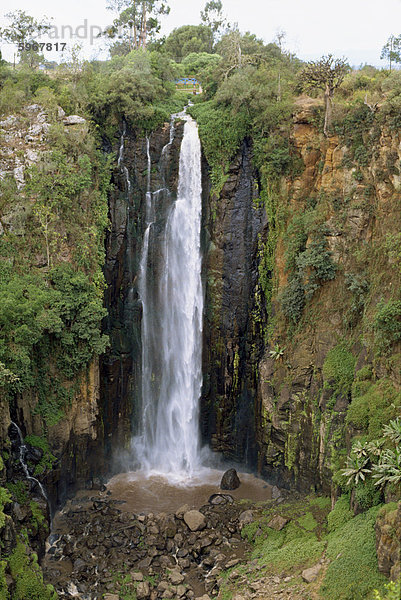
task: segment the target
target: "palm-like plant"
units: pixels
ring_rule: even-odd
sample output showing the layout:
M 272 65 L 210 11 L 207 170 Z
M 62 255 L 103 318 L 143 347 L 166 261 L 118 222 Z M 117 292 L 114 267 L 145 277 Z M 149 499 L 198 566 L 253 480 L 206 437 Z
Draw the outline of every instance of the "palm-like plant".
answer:
M 352 449 L 352 453 L 356 455 L 355 456 L 359 458 L 368 457 L 368 453 L 367 444 L 362 444 L 359 440 L 354 443 Z
M 373 473 L 372 477 L 376 480 L 374 485 L 383 486 L 388 483 L 397 485 L 401 483 L 401 449 L 397 446 L 394 451 L 389 449 L 384 450 L 381 454 L 380 459 L 378 464 L 373 465 Z
M 346 485 L 349 485 L 353 482 L 356 486 L 359 481 L 364 481 L 367 474 L 371 473 L 371 469 L 368 468 L 369 462 L 369 457 L 359 456 L 355 453 L 351 453 L 351 454 L 347 459 L 347 464 L 346 468 L 342 470 L 342 475 L 349 478 Z
M 281 348 L 278 343 L 276 343 L 273 349 L 272 348 L 269 352 L 270 357 L 274 359 L 274 360 L 278 360 L 283 357 L 285 349 L 286 348 Z
M 366 449 L 369 455 L 374 457 L 378 457 L 381 455 L 383 444 L 384 446 L 384 439 L 380 440 L 373 440 L 367 443 L 366 445 Z
M 396 419 L 390 421 L 389 424 L 383 427 L 383 436 L 387 437 L 397 445 L 401 444 L 401 418 L 397 417 Z

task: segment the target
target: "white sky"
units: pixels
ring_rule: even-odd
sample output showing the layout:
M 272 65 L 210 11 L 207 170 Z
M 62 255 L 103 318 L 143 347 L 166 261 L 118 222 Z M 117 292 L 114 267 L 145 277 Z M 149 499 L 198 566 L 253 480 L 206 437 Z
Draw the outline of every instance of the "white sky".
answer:
M 272 41 L 278 29 L 284 30 L 287 35 L 286 47 L 305 60 L 317 58 L 323 54 L 332 53 L 337 56 L 345 56 L 354 65 L 365 63 L 386 66 L 380 60 L 380 51 L 385 42 L 391 34 L 399 35 L 401 31 L 401 0 L 223 0 L 224 11 L 230 22 L 237 22 L 241 31 L 250 31 L 267 42 Z M 114 15 L 105 8 L 106 0 L 69 0 L 57 3 L 53 0 L 0 0 L 0 24 L 5 24 L 3 14 L 17 9 L 21 9 L 38 18 L 43 16 L 54 17 L 53 25 L 70 25 L 74 28 L 83 24 L 87 18 L 89 36 L 90 27 L 102 27 L 111 22 Z M 207 0 L 170 0 L 171 11 L 169 16 L 163 18 L 162 33 L 167 34 L 174 28 L 186 24 L 198 24 L 200 11 L 204 6 Z M 84 41 L 85 55 L 89 58 L 104 57 L 99 48 L 99 42 L 91 45 L 88 39 Z M 2 44 L 3 57 L 12 61 L 13 48 Z M 47 53 L 46 57 L 53 60 L 60 57 L 60 53 Z M 62 40 L 71 46 L 76 43 L 65 36 Z

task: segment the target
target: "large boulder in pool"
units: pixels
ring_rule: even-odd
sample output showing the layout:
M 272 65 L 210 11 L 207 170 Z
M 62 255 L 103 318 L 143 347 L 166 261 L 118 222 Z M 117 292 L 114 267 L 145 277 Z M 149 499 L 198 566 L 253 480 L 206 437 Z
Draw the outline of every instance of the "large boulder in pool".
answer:
M 220 485 L 220 489 L 225 490 L 232 490 L 237 489 L 240 485 L 240 481 L 236 471 L 233 467 L 224 473 Z

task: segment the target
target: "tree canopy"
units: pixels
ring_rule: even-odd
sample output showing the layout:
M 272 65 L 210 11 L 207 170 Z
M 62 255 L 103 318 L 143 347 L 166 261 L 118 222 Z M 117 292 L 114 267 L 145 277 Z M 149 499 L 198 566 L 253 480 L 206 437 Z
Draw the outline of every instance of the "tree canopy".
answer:
M 163 49 L 171 58 L 177 62 L 181 62 L 188 54 L 195 53 L 210 52 L 213 45 L 213 32 L 208 26 L 202 25 L 187 25 L 174 29 L 167 38 L 163 47 Z
M 327 137 L 331 123 L 332 111 L 332 100 L 335 91 L 343 82 L 346 74 L 349 72 L 350 68 L 345 59 L 336 59 L 330 54 L 316 61 L 310 61 L 303 69 L 300 74 L 300 78 L 303 88 L 307 90 L 320 89 L 324 91 L 325 99 L 325 117 L 324 132 Z

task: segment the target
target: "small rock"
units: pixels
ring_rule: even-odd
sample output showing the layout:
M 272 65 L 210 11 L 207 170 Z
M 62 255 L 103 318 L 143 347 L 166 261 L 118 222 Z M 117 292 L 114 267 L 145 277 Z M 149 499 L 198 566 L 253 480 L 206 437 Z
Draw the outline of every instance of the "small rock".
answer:
M 240 514 L 239 519 L 240 528 L 241 528 L 246 525 L 252 523 L 254 520 L 253 510 L 246 510 Z
M 31 126 L 29 130 L 29 134 L 32 136 L 37 136 L 41 134 L 42 132 L 42 125 L 40 124 L 35 124 Z
M 272 579 L 272 581 L 276 584 L 280 584 L 280 580 L 281 581 L 279 577 L 278 576 L 274 576 Z
M 164 580 L 163 580 L 158 584 L 157 588 L 157 592 L 158 591 L 162 593 L 169 589 L 170 586 L 168 582 Z
M 17 166 L 19 167 L 15 167 L 13 171 L 15 180 L 16 180 L 17 184 L 23 185 L 25 182 L 24 174 L 24 170 L 23 166 Z
M 104 595 L 104 600 L 119 600 L 119 595 L 115 594 L 108 593 Z
M 77 586 L 72 582 L 70 582 L 67 586 L 67 591 L 69 595 L 73 597 L 77 597 L 79 596 L 79 592 Z
M 289 577 L 286 577 L 283 579 L 284 583 L 288 583 L 294 578 L 291 576 L 287 576 Z
M 139 583 L 138 584 L 136 588 L 136 596 L 138 600 L 143 600 L 149 597 L 150 595 L 150 587 L 148 582 L 147 581 L 143 581 Z
M 277 499 L 281 496 L 281 492 L 279 488 L 277 486 L 273 486 L 271 491 L 271 495 L 272 499 L 276 500 Z
M 177 588 L 176 592 L 178 597 L 182 597 L 185 596 L 186 592 L 186 587 L 183 585 L 178 585 Z
M 138 568 L 145 568 L 143 569 L 149 568 L 150 565 L 152 561 L 152 558 L 150 557 L 146 557 L 137 564 Z
M 277 531 L 281 531 L 289 521 L 290 520 L 285 518 L 278 515 L 277 515 L 271 519 L 267 525 L 268 527 L 273 529 Z
M 26 152 L 26 158 L 28 162 L 33 163 L 37 162 L 39 160 L 39 156 L 37 152 L 31 149 L 27 149 Z
M 25 110 L 28 112 L 34 113 L 35 112 L 40 112 L 41 110 L 41 106 L 38 104 L 34 104 L 26 106 Z
M 323 565 L 322 564 L 318 564 L 314 566 L 304 570 L 301 575 L 303 580 L 308 583 L 310 583 L 316 580 L 321 570 Z
M 176 511 L 175 515 L 177 518 L 182 520 L 184 518 L 184 514 L 190 511 L 190 507 L 186 504 L 182 506 Z
M 173 585 L 178 585 L 182 583 L 184 581 L 185 577 L 177 570 L 174 570 L 170 572 L 169 577 L 170 580 Z
M 196 510 L 192 510 L 184 513 L 184 520 L 187 525 L 191 531 L 198 531 L 205 528 L 206 524 L 206 519 L 203 514 Z
M 2 128 L 6 128 L 11 127 L 17 123 L 17 117 L 13 115 L 9 115 L 5 120 L 1 121 L 0 122 L 0 127 Z
M 258 581 L 254 581 L 256 582 L 251 582 L 249 583 L 249 587 L 251 590 L 251 591 L 255 592 L 259 591 L 262 585 L 262 583 Z
M 236 470 L 232 468 L 228 470 L 223 474 L 220 485 L 220 489 L 227 490 L 233 490 L 237 489 L 240 485 L 240 481 L 237 474 Z
M 142 582 L 144 579 L 143 573 L 141 572 L 131 572 L 131 577 L 133 581 L 138 582 Z
M 71 115 L 69 116 L 64 118 L 63 120 L 64 124 L 68 126 L 73 125 L 82 124 L 86 122 L 86 120 L 84 118 L 77 115 Z
M 57 108 L 58 118 L 63 119 L 65 116 L 65 112 L 59 105 Z
M 225 568 L 228 569 L 233 567 L 237 565 L 241 562 L 240 559 L 232 559 L 226 563 Z
M 208 498 L 208 503 L 214 505 L 223 505 L 228 503 L 232 504 L 234 502 L 234 498 L 231 495 L 227 494 L 213 494 Z

